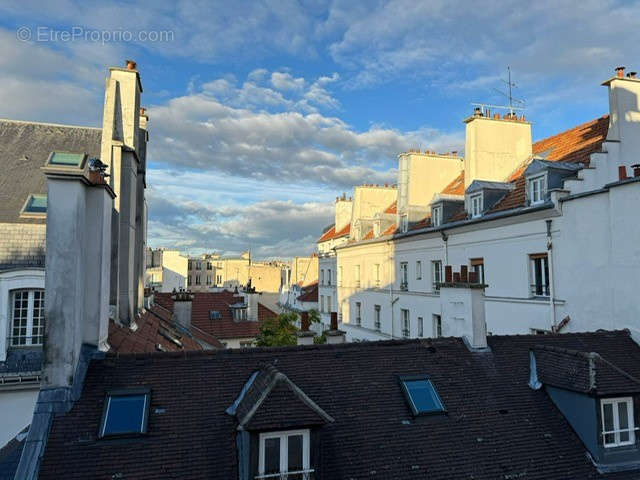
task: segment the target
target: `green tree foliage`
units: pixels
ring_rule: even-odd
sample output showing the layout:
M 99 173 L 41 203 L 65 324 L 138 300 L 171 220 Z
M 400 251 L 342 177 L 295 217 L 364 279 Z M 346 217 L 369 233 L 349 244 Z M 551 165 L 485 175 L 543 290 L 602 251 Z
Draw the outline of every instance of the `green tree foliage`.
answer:
M 297 345 L 296 333 L 297 329 L 295 323 L 298 317 L 296 313 L 289 312 L 280 314 L 273 318 L 266 320 L 261 326 L 260 331 L 256 338 L 256 346 L 278 346 Z

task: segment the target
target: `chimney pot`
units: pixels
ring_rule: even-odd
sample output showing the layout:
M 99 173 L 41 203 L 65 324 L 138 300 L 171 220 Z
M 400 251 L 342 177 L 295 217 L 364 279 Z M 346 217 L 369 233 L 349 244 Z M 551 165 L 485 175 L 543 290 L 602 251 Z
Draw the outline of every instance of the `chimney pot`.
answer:
M 619 176 L 619 180 L 625 180 L 628 178 L 626 170 L 626 166 L 622 165 L 618 167 Z
M 495 113 L 493 117 L 495 119 L 500 119 L 500 117 L 499 113 Z
M 633 71 L 635 72 L 631 72 L 628 74 L 629 78 L 635 79 L 637 75 L 637 72 Z
M 618 66 L 620 67 L 616 67 L 615 70 L 617 73 L 617 77 L 621 78 L 624 77 L 624 71 L 626 67 L 622 66 Z
M 301 331 L 308 332 L 310 327 L 309 313 L 305 311 L 301 312 Z
M 635 164 L 630 167 L 633 168 L 634 177 L 640 177 L 640 164 Z
M 146 108 L 141 106 L 139 111 L 140 115 L 146 115 Z
M 452 272 L 452 266 L 450 265 L 446 265 L 445 268 L 445 282 L 448 283 L 452 283 L 453 279 Z
M 133 60 L 126 60 L 127 68 L 129 70 L 135 70 L 137 66 L 137 63 Z
M 460 272 L 460 281 L 463 283 L 467 283 L 468 281 L 468 269 L 467 265 L 461 265 Z
M 330 321 L 330 329 L 336 331 L 334 330 L 338 330 L 338 323 L 337 312 L 331 312 Z

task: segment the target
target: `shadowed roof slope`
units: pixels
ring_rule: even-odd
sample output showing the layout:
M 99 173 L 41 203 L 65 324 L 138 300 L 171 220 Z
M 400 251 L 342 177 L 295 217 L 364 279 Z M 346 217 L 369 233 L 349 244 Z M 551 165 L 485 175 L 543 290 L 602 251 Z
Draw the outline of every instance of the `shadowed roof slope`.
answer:
M 447 338 L 419 341 L 396 341 L 204 352 L 159 353 L 111 356 L 90 363 L 82 395 L 68 414 L 55 417 L 41 467 L 40 480 L 58 479 L 63 471 L 66 479 L 117 478 L 144 480 L 163 478 L 215 479 L 226 480 L 238 478 L 236 445 L 237 419 L 225 412 L 233 404 L 251 377 L 266 364 L 274 365 L 335 421 L 320 426 L 319 459 L 315 479 L 441 480 L 460 479 L 490 480 L 501 479 L 549 480 L 628 479 L 638 478 L 638 471 L 601 475 L 586 454 L 585 447 L 544 391 L 529 388 L 529 350 L 539 344 L 594 352 L 633 375 L 640 376 L 640 349 L 625 331 L 537 336 L 489 336 L 490 353 L 471 353 L 460 339 Z M 151 404 L 147 435 L 125 441 L 98 440 L 97 436 L 107 390 L 145 385 L 151 389 Z M 448 413 L 414 418 L 399 385 L 398 375 L 428 375 Z M 290 394 L 278 390 L 270 409 L 286 409 Z
M 45 175 L 40 171 L 52 151 L 62 151 L 80 153 L 86 153 L 94 157 L 100 157 L 101 137 L 101 129 L 88 127 L 71 126 L 0 119 L 0 163 L 2 170 L 0 177 L 0 223 L 45 223 L 44 219 L 30 219 L 20 218 L 20 212 L 30 194 L 47 194 L 47 189 Z

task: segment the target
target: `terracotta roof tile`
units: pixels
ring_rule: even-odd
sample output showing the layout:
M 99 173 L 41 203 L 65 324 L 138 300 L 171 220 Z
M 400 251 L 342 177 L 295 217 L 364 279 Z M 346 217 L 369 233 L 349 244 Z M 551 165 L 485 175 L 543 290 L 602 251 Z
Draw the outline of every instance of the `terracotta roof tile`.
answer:
M 388 214 L 396 214 L 397 212 L 397 201 L 394 201 L 390 206 L 385 209 L 383 213 Z
M 382 232 L 381 236 L 391 235 L 395 233 L 396 232 L 398 227 L 396 226 L 398 225 L 394 224 L 390 226 L 383 232 Z
M 374 235 L 373 228 L 366 233 L 362 239 L 363 240 L 373 239 L 374 237 Z
M 453 195 L 464 195 L 465 191 L 464 186 L 465 181 L 464 171 L 461 171 L 459 175 L 441 191 L 442 194 Z
M 318 242 L 322 242 L 337 238 L 342 238 L 340 237 L 346 236 L 350 234 L 350 224 L 348 224 L 336 233 L 335 229 L 335 225 L 321 236 Z

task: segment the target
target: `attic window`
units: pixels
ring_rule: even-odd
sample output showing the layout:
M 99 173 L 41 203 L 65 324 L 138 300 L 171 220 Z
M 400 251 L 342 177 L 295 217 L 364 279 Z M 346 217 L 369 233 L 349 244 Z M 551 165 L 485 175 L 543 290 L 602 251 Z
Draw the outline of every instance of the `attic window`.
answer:
M 470 209 L 471 217 L 474 218 L 480 217 L 482 214 L 482 194 L 477 194 L 470 197 Z
M 221 314 L 220 311 L 215 310 L 211 310 L 210 313 L 210 320 L 216 320 L 221 318 Z
M 432 213 L 431 217 L 432 221 L 432 225 L 435 227 L 440 226 L 442 223 L 442 206 L 441 205 L 432 207 Z
M 148 389 L 132 389 L 128 390 L 113 391 L 107 394 L 99 435 L 100 438 L 104 437 L 124 435 L 144 434 L 147 430 L 148 414 L 150 399 L 150 393 Z
M 233 307 L 232 310 L 233 316 L 233 320 L 238 321 L 246 321 L 247 319 L 247 310 L 246 306 L 244 307 Z
M 441 400 L 437 393 L 433 384 L 427 376 L 406 376 L 400 377 L 401 384 L 406 400 L 414 416 L 444 412 L 445 409 Z
M 255 479 L 308 479 L 314 470 L 310 468 L 310 439 L 309 430 L 294 430 L 277 432 L 261 433 L 259 439 L 259 474 Z
M 621 398 L 601 399 L 601 406 L 602 428 L 603 443 L 606 448 L 635 444 L 635 434 L 633 408 L 633 402 L 632 397 L 623 397 Z
M 531 205 L 539 205 L 545 201 L 546 189 L 546 175 L 542 174 L 528 179 L 528 183 L 529 201 Z
M 86 155 L 83 153 L 57 152 L 52 152 L 49 158 L 48 163 L 49 165 L 60 166 L 81 167 L 85 159 Z
M 21 216 L 28 217 L 45 217 L 47 210 L 47 195 L 39 194 L 31 194 L 27 199 L 23 207 L 21 212 Z

